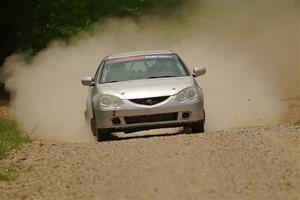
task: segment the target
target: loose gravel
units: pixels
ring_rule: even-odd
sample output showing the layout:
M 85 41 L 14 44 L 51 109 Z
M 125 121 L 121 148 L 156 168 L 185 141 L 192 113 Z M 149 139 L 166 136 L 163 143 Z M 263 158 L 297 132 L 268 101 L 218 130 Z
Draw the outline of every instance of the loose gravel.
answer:
M 20 199 L 71 200 L 82 199 L 95 200 L 126 199 L 144 199 L 181 200 L 186 199 L 190 200 L 197 199 L 249 199 L 295 200 L 300 199 L 300 127 L 294 126 L 262 126 L 260 127 L 241 127 L 225 131 L 207 132 L 203 134 L 187 135 L 183 134 L 142 138 L 134 138 L 98 143 L 67 143 L 39 140 L 27 145 L 20 150 L 12 153 L 10 158 L 2 163 L 12 162 L 29 169 L 19 175 L 16 180 L 8 182 L 0 182 L 0 200 Z

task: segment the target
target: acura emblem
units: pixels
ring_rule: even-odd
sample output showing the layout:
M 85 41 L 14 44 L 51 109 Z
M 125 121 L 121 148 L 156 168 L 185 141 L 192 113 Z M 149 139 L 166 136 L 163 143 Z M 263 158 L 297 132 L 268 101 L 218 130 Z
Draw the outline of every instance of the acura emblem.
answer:
M 146 103 L 149 105 L 153 105 L 153 100 L 151 99 L 146 99 Z

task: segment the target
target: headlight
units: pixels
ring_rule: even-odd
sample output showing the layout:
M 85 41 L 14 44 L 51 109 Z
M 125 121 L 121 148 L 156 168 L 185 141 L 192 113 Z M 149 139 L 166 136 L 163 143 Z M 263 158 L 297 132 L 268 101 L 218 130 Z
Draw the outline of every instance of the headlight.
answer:
M 123 100 L 115 96 L 111 95 L 101 95 L 98 102 L 99 102 L 99 106 L 104 107 L 111 107 L 109 106 L 119 107 L 124 103 Z
M 185 101 L 183 100 L 188 99 L 192 100 L 196 98 L 197 96 L 197 92 L 195 88 L 191 87 L 187 88 L 186 88 L 182 90 L 182 91 L 178 93 L 175 99 L 178 101 Z

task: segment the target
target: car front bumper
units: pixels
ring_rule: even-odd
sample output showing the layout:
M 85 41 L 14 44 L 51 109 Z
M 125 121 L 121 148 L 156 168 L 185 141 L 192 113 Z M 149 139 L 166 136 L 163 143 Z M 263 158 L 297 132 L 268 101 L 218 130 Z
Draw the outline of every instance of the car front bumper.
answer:
M 160 128 L 177 127 L 187 125 L 198 121 L 205 120 L 205 113 L 203 104 L 203 100 L 201 98 L 197 98 L 193 100 L 186 100 L 183 102 L 179 102 L 175 100 L 175 96 L 171 96 L 170 98 L 163 102 L 152 106 L 143 105 L 134 103 L 128 100 L 124 100 L 125 103 L 119 108 L 112 108 L 94 107 L 94 112 L 95 122 L 96 128 L 101 129 L 108 129 L 112 132 L 124 131 L 127 132 L 151 129 L 156 128 Z

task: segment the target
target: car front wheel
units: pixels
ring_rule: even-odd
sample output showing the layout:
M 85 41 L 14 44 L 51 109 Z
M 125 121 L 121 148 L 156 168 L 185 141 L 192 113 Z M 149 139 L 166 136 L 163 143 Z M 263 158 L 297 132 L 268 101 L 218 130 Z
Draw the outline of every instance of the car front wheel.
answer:
M 91 129 L 94 136 L 98 135 L 97 134 L 97 129 L 95 123 L 95 118 L 93 118 L 93 120 L 92 118 L 90 123 L 91 125 Z
M 204 131 L 204 125 L 205 121 L 203 120 L 199 121 L 198 121 L 191 124 L 183 127 L 184 128 L 183 132 L 184 130 L 184 133 L 188 134 L 193 133 L 203 133 Z
M 196 122 L 192 124 L 191 125 L 191 129 L 192 133 L 203 133 L 204 131 L 204 120 L 202 120 L 197 122 Z
M 112 139 L 112 136 L 110 132 L 104 129 L 98 129 L 97 133 L 96 134 L 96 138 L 98 142 L 100 142 L 110 140 Z

